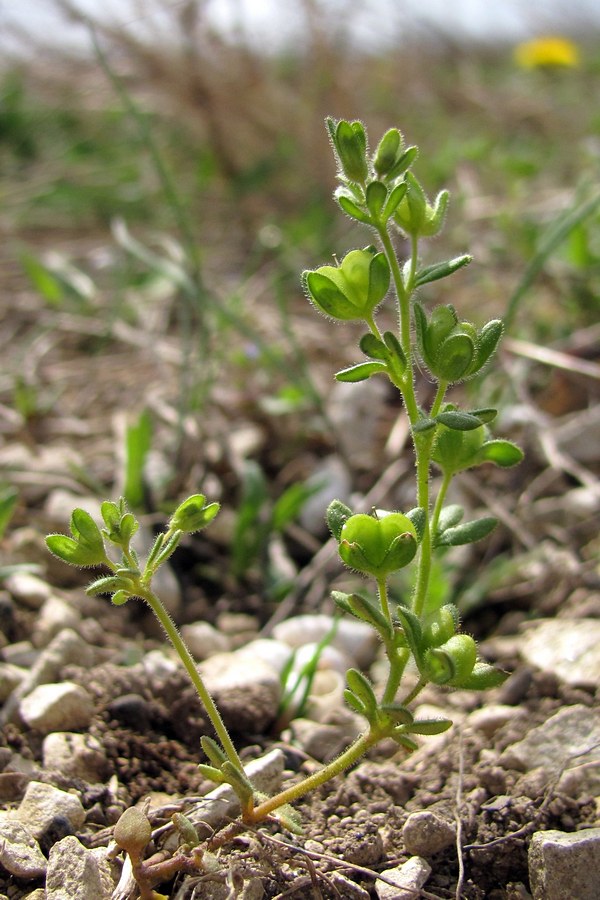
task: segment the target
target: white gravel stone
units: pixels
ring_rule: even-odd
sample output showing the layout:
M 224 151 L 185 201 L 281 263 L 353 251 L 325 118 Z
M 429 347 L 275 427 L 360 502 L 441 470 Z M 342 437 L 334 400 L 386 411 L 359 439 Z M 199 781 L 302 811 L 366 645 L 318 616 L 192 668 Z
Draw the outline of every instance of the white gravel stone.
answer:
M 15 877 L 27 879 L 32 879 L 41 877 L 45 874 L 47 862 L 36 840 L 29 829 L 21 823 L 3 814 L 0 820 L 0 865 Z
M 52 589 L 50 585 L 34 574 L 27 572 L 15 572 L 5 579 L 4 585 L 11 595 L 17 600 L 29 608 L 35 610 L 40 609 L 45 602 L 49 599 L 52 594 Z
M 65 775 L 76 777 L 91 783 L 97 783 L 104 782 L 110 773 L 110 769 L 107 758 L 101 743 L 91 735 L 69 732 L 52 732 L 45 737 L 42 747 L 43 759 L 43 765 L 45 769 L 58 771 Z
M 303 506 L 299 518 L 301 526 L 310 533 L 316 535 L 327 534 L 326 513 L 327 507 L 335 498 L 347 503 L 350 498 L 352 487 L 352 480 L 346 464 L 339 455 L 330 455 L 322 460 L 315 468 L 308 480 L 308 484 L 315 487 L 315 493 L 310 496 Z
M 272 667 L 280 675 L 288 663 L 293 651 L 288 644 L 281 641 L 264 638 L 257 638 L 246 645 L 238 651 L 238 655 L 242 655 L 251 659 L 259 659 Z
M 375 658 L 379 644 L 378 636 L 370 626 L 365 623 L 348 619 L 342 619 L 338 621 L 336 633 L 330 643 L 331 646 L 340 650 L 359 668 L 368 668 Z M 319 643 L 331 630 L 335 621 L 331 616 L 308 614 L 291 618 L 277 624 L 273 630 L 273 637 L 295 648 L 311 643 Z
M 11 694 L 24 680 L 27 675 L 27 671 L 24 667 L 17 666 L 11 663 L 0 663 L 0 703 L 4 703 Z
M 456 831 L 452 824 L 430 811 L 419 811 L 410 814 L 403 827 L 403 840 L 407 851 L 413 855 L 428 858 L 452 845 L 456 838 Z
M 34 642 L 39 647 L 46 646 L 63 628 L 77 629 L 81 621 L 81 613 L 60 597 L 50 596 L 44 603 L 36 620 L 34 636 Z
M 67 836 L 53 846 L 50 851 L 46 881 L 46 900 L 107 900 L 111 900 L 116 881 L 112 878 L 112 869 L 104 848 L 87 850 L 74 836 Z
M 481 732 L 490 739 L 502 726 L 515 717 L 515 708 L 504 704 L 491 704 L 488 706 L 484 706 L 476 710 L 469 715 L 468 720 L 469 725 Z
M 220 652 L 226 652 L 231 649 L 229 639 L 208 622 L 199 621 L 185 625 L 181 629 L 182 637 L 193 656 L 198 662 Z
M 537 832 L 533 836 L 529 851 L 529 867 L 530 881 L 534 900 L 594 900 L 598 900 L 599 894 L 600 852 L 600 827 L 572 833 L 556 831 Z
M 221 653 L 210 657 L 201 663 L 198 667 L 226 722 L 236 722 L 243 728 L 259 731 L 276 717 L 282 690 L 280 678 L 275 669 L 257 658 L 252 660 L 241 652 L 237 651 L 232 653 Z
M 93 712 L 93 701 L 83 687 L 72 682 L 61 682 L 52 684 L 44 684 L 37 687 L 20 702 L 19 709 L 20 716 L 28 726 L 46 734 L 53 731 L 71 731 L 88 728 Z
M 64 666 L 70 664 L 91 667 L 94 655 L 93 650 L 76 632 L 68 628 L 64 628 L 39 655 L 28 675 L 8 699 L 0 714 L 0 725 L 13 720 L 18 709 L 21 699 L 31 692 L 36 686 L 57 681 Z M 68 726 L 62 726 L 54 730 L 68 730 Z
M 37 840 L 57 816 L 64 816 L 75 830 L 81 826 L 85 819 L 85 811 L 77 795 L 60 790 L 44 782 L 32 781 L 28 785 L 23 799 L 14 814 L 15 818 L 28 829 Z
M 553 672 L 561 679 L 569 684 L 596 686 L 600 681 L 600 655 L 597 650 L 600 643 L 600 620 L 589 618 L 584 619 L 548 619 L 532 624 L 523 631 L 520 646 L 521 655 L 526 662 L 540 669 Z
M 395 883 L 395 887 L 377 878 L 375 887 L 379 900 L 414 900 L 420 890 L 426 882 L 432 871 L 431 867 L 426 860 L 418 856 L 414 856 L 401 866 L 385 870 L 381 874 Z
M 500 756 L 500 764 L 526 772 L 538 768 L 543 768 L 549 778 L 555 777 L 563 769 L 573 767 L 564 774 L 569 776 L 569 782 L 572 786 L 576 775 L 579 789 L 595 794 L 600 793 L 600 770 L 592 764 L 597 761 L 597 753 L 595 749 L 600 742 L 600 710 L 581 705 L 574 705 L 563 708 L 541 725 L 530 730 L 524 739 L 507 747 Z

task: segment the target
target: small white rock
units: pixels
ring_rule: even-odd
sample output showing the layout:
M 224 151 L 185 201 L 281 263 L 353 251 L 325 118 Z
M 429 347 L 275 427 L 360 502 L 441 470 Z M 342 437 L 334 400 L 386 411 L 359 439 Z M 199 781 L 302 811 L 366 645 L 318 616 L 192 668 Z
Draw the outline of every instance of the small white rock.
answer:
M 430 876 L 432 869 L 426 860 L 414 855 L 407 862 L 400 866 L 385 870 L 381 874 L 392 881 L 396 886 L 396 888 L 378 878 L 375 883 L 375 887 L 379 900 L 413 900 Z
M 337 629 L 329 645 L 340 650 L 359 668 L 368 668 L 375 657 L 379 644 L 378 636 L 370 626 L 363 622 L 347 619 L 339 619 L 337 625 Z M 291 618 L 277 624 L 273 630 L 273 637 L 295 648 L 311 643 L 318 643 L 329 634 L 335 622 L 332 616 L 307 614 Z
M 76 609 L 61 598 L 56 596 L 50 596 L 44 603 L 37 618 L 35 626 L 34 639 L 37 646 L 45 646 L 64 628 L 71 628 L 76 630 L 81 620 L 81 615 Z
M 238 651 L 238 655 L 242 656 L 246 656 L 252 660 L 258 659 L 272 667 L 280 675 L 288 663 L 293 652 L 289 645 L 281 641 L 264 638 L 257 638 L 246 645 Z
M 533 835 L 529 851 L 529 870 L 531 886 L 534 900 L 594 900 L 598 900 L 599 892 L 598 874 L 600 870 L 600 828 L 594 828 L 572 833 L 566 833 L 552 830 L 544 832 L 538 832 Z
M 453 844 L 456 834 L 455 829 L 449 822 L 430 811 L 426 810 L 410 813 L 403 827 L 403 840 L 407 851 L 415 856 L 430 857 Z
M 58 771 L 65 775 L 75 777 L 91 783 L 97 783 L 104 782 L 110 773 L 107 758 L 101 743 L 91 735 L 71 732 L 52 732 L 45 737 L 42 747 L 43 759 L 43 765 L 45 769 Z
M 530 730 L 522 740 L 507 747 L 501 754 L 500 765 L 524 771 L 530 771 L 538 767 L 543 767 L 549 779 L 573 762 L 572 776 L 578 774 L 580 791 L 585 790 L 593 794 L 600 793 L 600 773 L 597 767 L 592 764 L 598 759 L 594 749 L 600 742 L 600 710 L 579 704 L 564 707 L 540 725 Z
M 226 636 L 216 629 L 210 623 L 202 621 L 199 621 L 182 626 L 181 630 L 181 635 L 192 655 L 198 662 L 220 652 L 226 652 L 230 650 L 230 643 Z
M 107 853 L 106 848 L 87 849 L 71 834 L 52 846 L 49 856 L 46 883 L 46 900 L 110 900 L 115 886 Z
M 52 588 L 47 583 L 37 576 L 27 572 L 14 572 L 5 579 L 4 584 L 6 588 L 13 597 L 29 608 L 36 610 L 41 608 L 45 601 L 49 599 L 52 594 Z
M 600 656 L 597 649 L 600 644 L 600 619 L 549 619 L 533 623 L 525 629 L 521 637 L 520 648 L 521 655 L 526 662 L 540 669 L 553 672 L 568 684 L 596 686 L 600 680 Z
M 85 811 L 77 795 L 63 791 L 43 782 L 33 781 L 28 785 L 24 796 L 14 815 L 16 819 L 28 829 L 36 839 L 43 835 L 47 828 L 57 816 L 64 816 L 75 830 L 81 826 L 85 819 Z
M 46 859 L 42 853 L 38 843 L 28 828 L 21 823 L 3 816 L 0 820 L 0 865 L 17 878 L 32 879 L 42 877 L 46 871 Z
M 491 738 L 502 726 L 515 717 L 515 708 L 504 704 L 490 704 L 474 711 L 469 715 L 468 720 L 469 725 L 481 732 L 488 738 Z
M 10 695 L 22 682 L 28 673 L 25 668 L 6 662 L 0 664 L 0 704 L 5 702 Z
M 19 703 L 19 712 L 23 720 L 28 726 L 46 734 L 53 731 L 73 731 L 88 728 L 93 712 L 93 701 L 83 687 L 72 682 L 63 682 L 54 684 L 42 684 L 37 687 Z

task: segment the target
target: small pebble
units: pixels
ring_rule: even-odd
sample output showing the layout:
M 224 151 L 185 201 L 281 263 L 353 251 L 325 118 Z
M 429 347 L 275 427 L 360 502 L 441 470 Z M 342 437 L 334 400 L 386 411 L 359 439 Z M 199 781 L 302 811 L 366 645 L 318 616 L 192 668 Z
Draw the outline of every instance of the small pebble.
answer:
M 46 900 L 111 900 L 115 884 L 112 877 L 111 868 L 105 848 L 87 849 L 73 836 L 67 836 L 53 846 L 49 856 L 46 883 Z
M 4 581 L 4 586 L 16 601 L 17 600 L 27 607 L 34 610 L 39 610 L 52 594 L 52 588 L 47 583 L 37 576 L 27 572 L 21 572 L 17 571 L 7 577 Z
M 31 879 L 42 877 L 46 871 L 46 861 L 37 841 L 26 826 L 19 822 L 8 818 L 4 814 L 0 820 L 0 864 L 12 875 L 18 878 Z
M 377 878 L 375 888 L 379 900 L 413 900 L 430 876 L 432 869 L 426 860 L 414 855 L 403 865 L 385 870 L 381 874 L 392 881 L 397 886 L 395 887 Z
M 46 734 L 53 731 L 71 731 L 88 728 L 93 714 L 93 703 L 91 697 L 83 687 L 72 682 L 63 682 L 55 684 L 42 684 L 37 687 L 19 703 L 19 712 L 23 720 L 28 726 Z
M 211 625 L 210 623 L 200 621 L 184 625 L 181 629 L 181 635 L 192 655 L 198 661 L 203 660 L 219 652 L 226 652 L 230 650 L 230 642 L 226 636 Z
M 409 814 L 403 828 L 403 840 L 407 851 L 414 856 L 429 858 L 444 849 L 452 845 L 455 840 L 455 829 L 450 823 L 429 811 L 420 811 Z
M 81 614 L 72 606 L 64 600 L 56 596 L 50 596 L 44 603 L 36 620 L 34 636 L 34 643 L 39 647 L 45 647 L 64 627 L 76 630 L 81 621 Z
M 7 662 L 0 663 L 0 704 L 5 702 L 12 693 L 23 681 L 27 674 L 27 669 Z
M 43 765 L 45 769 L 58 771 L 65 775 L 81 779 L 89 783 L 96 783 L 103 782 L 110 776 L 110 768 L 105 751 L 101 743 L 91 735 L 72 732 L 52 732 L 45 737 L 42 745 Z
M 579 832 L 567 833 L 553 830 L 538 832 L 533 835 L 529 851 L 529 870 L 531 886 L 534 900 L 598 900 L 598 874 L 600 870 L 600 828 L 590 828 Z
M 37 839 L 48 831 L 57 817 L 64 817 L 74 830 L 80 827 L 85 819 L 85 811 L 77 795 L 56 788 L 49 784 L 32 780 L 28 786 L 23 799 L 15 812 L 15 818 L 22 824 L 29 829 L 32 835 Z

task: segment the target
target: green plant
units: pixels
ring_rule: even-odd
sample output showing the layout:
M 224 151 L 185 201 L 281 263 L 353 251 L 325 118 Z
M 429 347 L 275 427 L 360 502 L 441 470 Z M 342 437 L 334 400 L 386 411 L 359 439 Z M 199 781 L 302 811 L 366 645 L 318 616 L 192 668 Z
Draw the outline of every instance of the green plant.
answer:
M 344 213 L 369 228 L 378 245 L 350 251 L 338 266 L 325 265 L 302 275 L 309 299 L 318 311 L 335 320 L 363 322 L 367 330 L 358 343 L 365 358 L 337 374 L 338 381 L 354 382 L 378 375 L 386 376 L 400 393 L 411 428 L 416 466 L 416 504 L 408 512 L 377 510 L 356 513 L 337 500 L 327 510 L 327 521 L 345 565 L 374 581 L 377 599 L 358 593 L 333 592 L 333 600 L 341 611 L 370 624 L 380 636 L 389 663 L 384 689 L 379 693 L 360 670 L 348 670 L 345 700 L 366 719 L 366 729 L 339 757 L 302 781 L 269 798 L 259 795 L 247 778 L 238 755 L 190 655 L 151 586 L 156 569 L 174 552 L 183 534 L 203 529 L 218 512 L 218 504 L 207 503 L 203 495 L 195 495 L 179 506 L 142 565 L 130 544 L 138 524 L 123 502 L 102 504 L 103 531 L 84 510 L 74 510 L 70 536 L 52 535 L 46 539 L 51 552 L 73 565 L 108 567 L 110 574 L 93 581 L 87 592 L 112 595 L 112 603 L 120 604 L 137 595 L 151 606 L 180 655 L 213 724 L 217 739 L 204 737 L 201 744 L 209 762 L 201 766 L 202 773 L 217 784 L 230 784 L 240 800 L 242 823 L 255 824 L 273 815 L 293 830 L 298 826 L 289 804 L 346 770 L 384 738 L 391 738 L 408 751 L 416 749 L 415 736 L 441 733 L 452 725 L 450 719 L 416 719 L 410 708 L 427 683 L 482 691 L 502 683 L 506 673 L 479 659 L 474 638 L 460 631 L 458 611 L 438 585 L 430 592 L 430 585 L 438 576 L 436 551 L 484 539 L 497 523 L 491 516 L 464 522 L 461 506 L 445 504 L 448 490 L 457 473 L 490 462 L 505 468 L 519 463 L 523 452 L 510 441 L 493 439 L 487 431 L 497 412 L 490 408 L 461 409 L 445 400 L 450 386 L 478 375 L 491 359 L 502 335 L 502 323 L 496 319 L 481 326 L 460 319 L 453 306 L 446 304 L 427 310 L 414 298 L 419 287 L 450 276 L 471 261 L 468 255 L 423 266 L 420 256 L 421 241 L 440 232 L 449 198 L 444 191 L 431 203 L 412 171 L 418 148 L 406 146 L 399 130 L 389 129 L 371 155 L 362 123 L 327 120 L 341 184 L 335 196 Z M 412 591 L 400 601 L 390 599 L 389 578 L 408 566 L 413 567 Z M 375 313 L 390 293 L 396 306 L 397 331 L 379 331 Z M 415 383 L 417 366 L 436 384 L 435 398 L 427 408 L 420 401 Z M 393 240 L 401 234 L 411 247 L 407 261 L 400 261 Z M 403 687 L 405 670 L 412 659 L 418 673 L 417 681 Z M 112 544 L 121 550 L 121 560 L 112 561 L 105 546 Z M 435 497 L 431 481 L 434 468 L 441 473 Z

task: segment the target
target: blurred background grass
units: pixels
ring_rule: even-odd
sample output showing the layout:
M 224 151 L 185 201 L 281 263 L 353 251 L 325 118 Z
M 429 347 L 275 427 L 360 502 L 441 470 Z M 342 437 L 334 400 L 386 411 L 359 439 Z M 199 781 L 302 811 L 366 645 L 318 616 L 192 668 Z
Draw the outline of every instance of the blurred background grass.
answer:
M 512 41 L 475 38 L 441 19 L 437 28 L 407 14 L 380 18 L 381 44 L 374 43 L 372 27 L 363 48 L 355 22 L 363 4 L 340 6 L 320 0 L 298 0 L 284 5 L 303 27 L 296 40 L 262 48 L 239 27 L 218 32 L 203 0 L 174 4 L 159 0 L 133 7 L 127 25 L 112 25 L 109 17 L 87 16 L 76 0 L 38 0 L 38 7 L 52 8 L 58 22 L 86 21 L 80 45 L 69 50 L 32 30 L 3 65 L 0 101 L 1 222 L 5 240 L 30 240 L 45 247 L 60 240 L 60 234 L 107 233 L 117 216 L 144 233 L 162 230 L 199 249 L 204 265 L 235 277 L 275 258 L 283 278 L 353 244 L 352 226 L 338 217 L 330 201 L 335 175 L 323 124 L 326 115 L 363 119 L 374 136 L 394 124 L 424 150 L 416 171 L 432 193 L 447 185 L 454 196 L 446 239 L 450 253 L 471 246 L 478 263 L 471 273 L 489 303 L 502 305 L 536 249 L 543 229 L 573 204 L 584 201 L 597 189 L 600 163 L 600 55 L 599 34 L 586 3 L 553 21 L 540 15 L 538 28 L 567 26 L 580 54 L 576 65 L 518 65 Z M 563 303 L 583 321 L 597 314 L 598 218 L 575 231 L 546 271 Z M 532 313 L 545 339 L 562 331 L 555 302 Z

